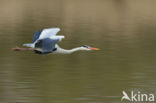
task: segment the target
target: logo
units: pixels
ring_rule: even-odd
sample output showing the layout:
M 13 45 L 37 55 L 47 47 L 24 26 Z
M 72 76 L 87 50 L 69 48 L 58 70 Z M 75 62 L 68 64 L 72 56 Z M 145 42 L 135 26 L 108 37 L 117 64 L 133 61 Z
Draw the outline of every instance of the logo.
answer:
M 129 95 L 127 95 L 129 94 L 124 91 L 122 91 L 123 97 L 122 95 L 121 101 L 128 100 L 126 101 L 139 102 L 154 102 L 155 101 L 155 97 L 154 94 L 150 94 L 142 93 L 139 91 L 136 92 L 132 91 L 131 91 Z

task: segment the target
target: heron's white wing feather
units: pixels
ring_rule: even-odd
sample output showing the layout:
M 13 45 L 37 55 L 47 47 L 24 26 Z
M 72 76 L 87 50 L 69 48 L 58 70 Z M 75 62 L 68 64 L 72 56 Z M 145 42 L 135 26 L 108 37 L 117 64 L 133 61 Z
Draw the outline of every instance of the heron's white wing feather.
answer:
M 60 41 L 65 38 L 64 37 L 63 35 L 58 35 L 60 36 L 52 36 L 49 38 L 53 40 L 58 39 Z
M 49 38 L 53 36 L 57 36 L 56 35 L 60 30 L 60 28 L 49 28 L 47 29 L 43 29 L 43 30 L 39 38 L 40 39 Z

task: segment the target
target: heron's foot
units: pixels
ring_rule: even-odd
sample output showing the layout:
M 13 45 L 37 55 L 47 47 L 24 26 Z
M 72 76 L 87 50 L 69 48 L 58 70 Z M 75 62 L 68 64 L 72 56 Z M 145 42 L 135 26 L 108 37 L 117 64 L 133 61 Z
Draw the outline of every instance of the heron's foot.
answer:
M 17 51 L 21 51 L 21 47 L 20 49 L 17 45 L 14 49 L 13 47 L 12 50 Z

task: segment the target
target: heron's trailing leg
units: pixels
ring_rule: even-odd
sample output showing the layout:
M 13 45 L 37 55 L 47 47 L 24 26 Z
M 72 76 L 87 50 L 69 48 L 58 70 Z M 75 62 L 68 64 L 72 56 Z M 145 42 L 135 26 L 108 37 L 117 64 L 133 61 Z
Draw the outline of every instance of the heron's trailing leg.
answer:
M 17 46 L 15 47 L 17 48 L 12 48 L 12 50 L 17 51 L 32 51 L 36 49 L 34 48 L 21 48 Z

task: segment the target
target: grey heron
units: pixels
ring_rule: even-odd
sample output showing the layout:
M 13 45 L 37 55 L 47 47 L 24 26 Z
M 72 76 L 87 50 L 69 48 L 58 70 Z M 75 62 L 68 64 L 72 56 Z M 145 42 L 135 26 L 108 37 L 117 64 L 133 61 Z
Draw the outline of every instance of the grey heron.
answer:
M 47 54 L 51 53 L 56 54 L 54 53 L 66 54 L 70 54 L 74 52 L 82 50 L 82 51 L 85 50 L 83 51 L 99 50 L 98 48 L 94 48 L 86 45 L 84 45 L 80 47 L 74 48 L 70 50 L 67 50 L 59 47 L 57 43 L 61 41 L 64 37 L 63 35 L 56 35 L 60 30 L 60 28 L 48 28 L 44 29 L 40 31 L 35 32 L 34 35 L 33 39 L 33 43 L 25 44 L 22 45 L 30 48 L 18 48 L 20 47 L 13 48 L 13 50 L 18 51 L 33 51 L 38 54 Z

